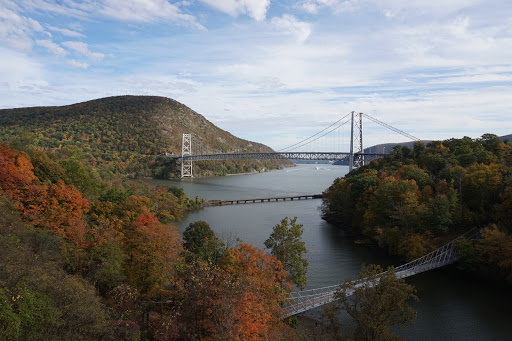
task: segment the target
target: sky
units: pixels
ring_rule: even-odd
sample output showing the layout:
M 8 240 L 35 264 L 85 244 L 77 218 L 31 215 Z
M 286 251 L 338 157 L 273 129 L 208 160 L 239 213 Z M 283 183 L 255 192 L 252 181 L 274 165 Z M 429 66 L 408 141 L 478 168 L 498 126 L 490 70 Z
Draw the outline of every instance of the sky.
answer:
M 232 0 L 0 0 L 0 108 L 64 105 L 115 95 L 152 95 L 173 98 L 203 115 L 213 123 L 239 137 L 264 143 L 276 149 L 283 148 L 315 133 L 352 111 L 363 112 L 421 139 L 437 140 L 467 136 L 476 138 L 485 133 L 512 135 L 512 1 L 508 0 Z M 364 129 L 365 146 L 378 143 L 408 141 L 403 137 L 385 133 L 369 124 Z

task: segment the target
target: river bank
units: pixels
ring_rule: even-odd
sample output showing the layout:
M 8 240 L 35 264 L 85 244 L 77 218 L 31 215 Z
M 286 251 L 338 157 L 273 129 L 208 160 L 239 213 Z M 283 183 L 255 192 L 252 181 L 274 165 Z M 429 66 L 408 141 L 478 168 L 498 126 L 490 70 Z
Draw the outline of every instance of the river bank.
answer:
M 299 339 L 299 340 L 310 341 L 337 341 L 338 339 L 333 329 L 326 324 L 316 319 L 303 315 L 298 315 L 297 318 L 298 322 L 296 327 L 294 329 Z
M 216 233 L 222 236 L 234 237 L 260 248 L 264 248 L 264 241 L 269 237 L 273 227 L 284 217 L 298 217 L 298 222 L 304 225 L 303 239 L 309 251 L 306 255 L 309 265 L 307 276 L 309 289 L 341 284 L 348 278 L 356 278 L 363 264 L 379 264 L 384 268 L 403 264 L 398 258 L 388 256 L 382 249 L 358 245 L 338 228 L 322 219 L 319 210 L 320 200 L 295 200 L 266 203 L 256 203 L 248 205 L 229 205 L 209 207 L 187 213 L 182 221 L 176 224 L 180 231 L 184 231 L 189 223 L 201 220 L 206 221 Z M 416 287 L 421 301 L 412 304 L 418 315 L 416 324 L 396 332 L 406 340 L 500 340 L 509 339 L 511 334 L 512 302 L 508 294 L 509 290 L 500 290 L 489 284 L 467 278 L 449 267 L 431 271 L 408 278 L 407 282 Z M 326 165 L 299 165 L 288 169 L 240 176 L 200 178 L 166 181 L 152 180 L 152 184 L 173 185 L 183 188 L 190 197 L 200 196 L 206 200 L 214 199 L 225 200 L 236 198 L 249 198 L 320 193 L 332 184 L 335 178 L 342 177 L 349 167 Z M 312 320 L 302 323 L 303 340 L 330 340 L 321 327 L 321 307 L 302 315 Z M 350 322 L 348 318 L 341 323 L 344 327 Z

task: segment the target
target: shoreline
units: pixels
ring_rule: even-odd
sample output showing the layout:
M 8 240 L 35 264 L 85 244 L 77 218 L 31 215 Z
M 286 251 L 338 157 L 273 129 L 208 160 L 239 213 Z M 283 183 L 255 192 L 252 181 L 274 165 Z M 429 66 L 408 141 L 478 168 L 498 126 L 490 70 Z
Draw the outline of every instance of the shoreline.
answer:
M 335 341 L 339 339 L 333 329 L 319 318 L 316 318 L 311 316 L 307 316 L 303 314 L 298 314 L 300 315 L 296 315 L 298 323 L 293 329 L 297 335 L 300 340 L 314 340 L 331 341 Z

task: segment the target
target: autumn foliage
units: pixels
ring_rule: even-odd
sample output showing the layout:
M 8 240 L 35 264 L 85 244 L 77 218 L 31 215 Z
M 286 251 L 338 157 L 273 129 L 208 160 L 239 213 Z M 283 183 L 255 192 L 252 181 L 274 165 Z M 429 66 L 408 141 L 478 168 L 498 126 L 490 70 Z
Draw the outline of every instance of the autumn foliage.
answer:
M 177 307 L 177 314 L 174 320 L 167 322 L 178 329 L 173 331 L 188 340 L 272 340 L 289 335 L 289 329 L 281 320 L 282 311 L 279 304 L 284 301 L 286 294 L 291 288 L 281 262 L 271 256 L 265 255 L 262 250 L 246 244 L 242 244 L 235 248 L 227 249 L 224 255 L 217 264 L 193 258 L 183 265 L 176 283 L 177 294 L 180 303 Z
M 512 146 L 510 142 L 501 142 L 495 135 L 485 134 L 479 139 L 464 138 L 430 142 L 426 147 L 421 143 L 416 143 L 413 149 L 397 146 L 390 154 L 363 167 L 356 169 L 343 178 L 338 179 L 324 192 L 323 213 L 328 220 L 339 225 L 347 231 L 371 240 L 388 249 L 390 253 L 412 260 L 433 250 L 445 242 L 475 227 L 483 228 L 482 239 L 474 243 L 472 251 L 465 247 L 465 254 L 472 254 L 471 267 L 466 263 L 466 268 L 477 269 L 496 278 L 512 278 L 507 260 L 511 257 L 506 251 L 509 247 L 512 230 L 512 186 L 510 182 Z
M 64 293 L 68 298 L 48 297 L 44 287 L 50 279 L 32 271 L 23 287 L 11 286 L 4 283 L 15 283 L 20 275 L 18 270 L 30 265 L 4 266 L 7 272 L 0 277 L 0 300 L 14 298 L 26 301 L 10 304 L 7 310 L 0 308 L 0 321 L 16 323 L 11 331 L 0 328 L 0 336 L 9 339 L 38 338 L 44 335 L 43 323 L 47 324 L 53 340 L 69 332 L 70 328 L 60 328 L 50 320 L 52 315 L 76 319 L 75 328 L 81 336 L 72 336 L 77 339 L 138 340 L 143 334 L 155 340 L 255 340 L 294 339 L 289 327 L 282 322 L 280 306 L 291 287 L 282 263 L 275 258 L 264 254 L 263 250 L 244 244 L 229 248 L 211 231 L 205 221 L 194 224 L 206 228 L 210 239 L 207 245 L 185 248 L 173 223 L 182 217 L 184 208 L 198 205 L 199 201 L 190 201 L 182 190 L 170 187 L 152 187 L 138 183 L 117 180 L 107 181 L 96 177 L 92 168 L 75 160 L 34 149 L 21 151 L 0 143 L 0 204 L 6 207 L 12 206 L 12 215 L 23 220 L 39 237 L 33 250 L 42 250 L 49 245 L 57 252 L 59 261 L 49 267 L 62 278 L 64 272 L 74 275 L 62 281 L 76 287 L 77 293 L 73 294 L 57 286 L 48 291 L 52 294 Z M 83 308 L 71 312 L 68 299 L 80 294 Z M 14 248 L 18 237 L 11 233 L 0 238 Z M 76 325 L 86 318 L 91 319 L 91 330 Z M 89 305 L 90 309 L 79 318 L 74 316 Z M 0 230 L 5 231 L 11 227 L 0 220 Z M 31 154 L 36 162 L 35 167 L 31 161 Z M 35 323 L 40 312 L 41 322 Z

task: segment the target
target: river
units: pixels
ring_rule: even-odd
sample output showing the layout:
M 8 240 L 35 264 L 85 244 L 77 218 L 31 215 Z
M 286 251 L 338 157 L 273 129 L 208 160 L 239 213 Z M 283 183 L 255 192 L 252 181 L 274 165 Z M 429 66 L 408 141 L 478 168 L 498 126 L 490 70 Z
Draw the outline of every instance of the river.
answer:
M 400 261 L 375 248 L 356 245 L 337 228 L 321 219 L 319 208 L 322 200 L 312 199 L 280 202 L 247 204 L 209 207 L 187 214 L 183 221 L 177 224 L 182 232 L 190 222 L 201 220 L 208 222 L 214 231 L 228 239 L 239 238 L 244 242 L 262 248 L 272 229 L 284 217 L 298 217 L 297 222 L 304 225 L 303 239 L 309 252 L 305 255 L 309 262 L 308 275 L 308 289 L 338 284 L 349 278 L 355 278 L 362 264 L 401 265 Z M 416 287 L 420 301 L 412 305 L 418 312 L 416 324 L 396 331 L 407 340 L 512 340 L 512 297 L 506 289 L 497 287 L 490 283 L 465 276 L 451 267 L 431 271 L 406 279 Z M 292 168 L 264 173 L 206 178 L 163 181 L 151 180 L 151 184 L 169 184 L 183 188 L 190 198 L 197 196 L 210 200 L 244 199 L 303 194 L 320 194 L 337 178 L 347 173 L 348 167 L 319 164 L 315 165 L 302 165 Z M 321 309 L 308 313 L 317 316 Z

